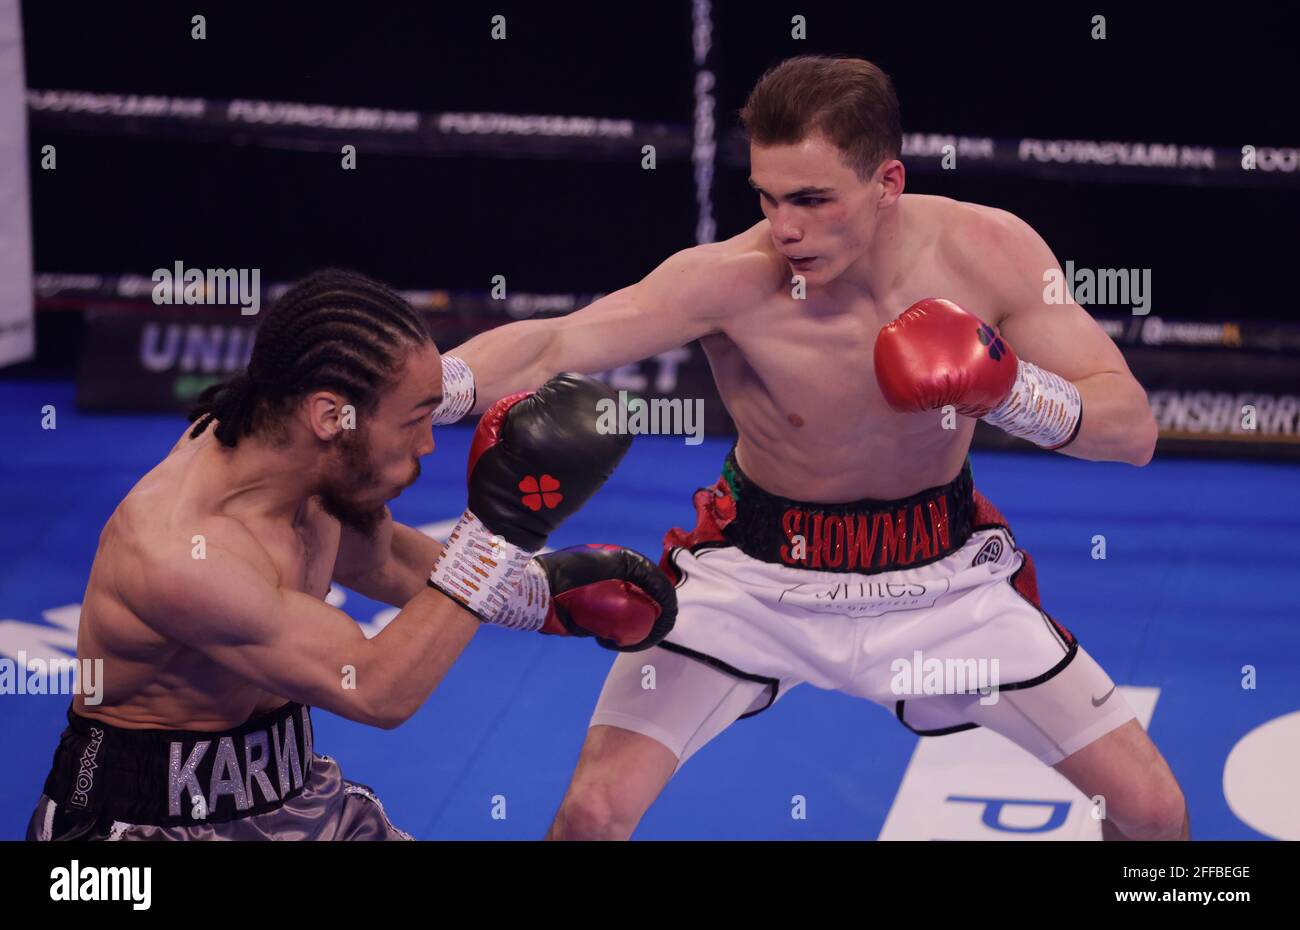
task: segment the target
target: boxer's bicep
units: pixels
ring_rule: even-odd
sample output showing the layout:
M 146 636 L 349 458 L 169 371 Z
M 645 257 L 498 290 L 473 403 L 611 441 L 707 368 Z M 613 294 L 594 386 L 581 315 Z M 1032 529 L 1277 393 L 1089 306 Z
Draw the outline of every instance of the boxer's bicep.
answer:
M 339 530 L 339 544 L 332 575 L 333 580 L 367 596 L 372 596 L 363 586 L 371 575 L 379 572 L 391 557 L 394 524 L 389 510 L 385 506 L 385 515 L 375 532 L 368 535 L 343 524 Z
M 431 568 L 441 552 L 442 544 L 414 528 L 394 522 L 390 518 L 387 532 L 379 546 L 372 544 L 363 551 L 353 551 L 351 560 L 345 561 L 342 545 L 333 578 L 345 586 L 367 597 L 398 607 L 403 606 L 425 587 Z M 344 528 L 344 539 L 351 532 Z M 353 545 L 363 545 L 360 541 L 354 540 Z
M 155 561 L 141 575 L 149 579 L 148 591 L 138 591 L 127 603 L 155 631 L 199 653 L 263 690 L 359 720 L 356 696 L 342 686 L 347 666 L 370 665 L 373 649 L 351 617 L 310 595 L 280 588 L 236 550 L 222 547 L 220 538 L 209 538 L 203 559 Z
M 619 367 L 681 346 L 722 329 L 738 307 L 745 303 L 749 290 L 757 294 L 753 263 L 742 257 L 720 253 L 716 247 L 696 247 L 671 256 L 639 282 L 612 293 L 575 312 L 555 320 L 556 333 L 548 353 L 548 370 L 592 373 Z
M 1109 373 L 1132 379 L 1126 360 L 1110 338 L 1084 309 L 1076 304 L 1057 306 L 1036 305 L 1026 301 L 1012 307 L 1000 324 L 1000 332 L 1020 357 L 1073 382 L 1104 373 Z
M 275 589 L 270 623 L 259 615 L 249 627 L 256 633 L 245 642 L 217 645 L 208 653 L 217 661 L 270 692 L 362 722 L 371 722 L 365 698 L 375 690 L 375 648 L 350 616 L 312 596 L 293 590 Z M 366 691 L 359 690 L 362 681 L 370 686 Z
M 1133 375 L 1121 351 L 1083 306 L 1065 298 L 1070 293 L 1059 264 L 1044 241 L 1026 224 L 1012 216 L 995 210 L 997 216 L 989 254 L 994 257 L 987 267 L 986 285 L 995 296 L 992 303 L 1001 334 L 1022 359 L 1067 379 L 1078 390 L 1083 412 L 1077 435 L 1061 450 L 1063 454 L 1085 459 L 1127 462 L 1139 466 L 1151 460 L 1158 432 L 1145 390 Z
M 677 348 L 707 333 L 710 327 L 700 324 L 695 317 L 682 311 L 682 307 L 672 308 L 646 288 L 643 282 L 606 295 L 584 308 L 553 321 L 556 328 L 543 361 L 544 373 L 548 376 L 569 370 L 589 374 L 613 369 Z
M 481 412 L 488 404 L 513 391 L 533 389 L 560 372 L 597 373 L 617 368 L 685 345 L 708 334 L 723 331 L 735 312 L 761 299 L 764 269 L 762 257 L 730 254 L 718 245 L 706 245 L 676 253 L 639 282 L 606 295 L 579 310 L 553 319 L 524 320 L 487 330 L 451 351 L 472 369 L 478 396 L 474 409 Z
M 1063 275 L 1060 264 L 1044 240 L 1027 223 L 1004 211 L 994 211 L 983 243 L 990 286 L 995 292 L 991 307 L 1001 333 L 1020 357 L 1073 382 L 1106 372 L 1132 378 L 1124 356 L 1083 306 L 1061 299 L 1060 285 Z

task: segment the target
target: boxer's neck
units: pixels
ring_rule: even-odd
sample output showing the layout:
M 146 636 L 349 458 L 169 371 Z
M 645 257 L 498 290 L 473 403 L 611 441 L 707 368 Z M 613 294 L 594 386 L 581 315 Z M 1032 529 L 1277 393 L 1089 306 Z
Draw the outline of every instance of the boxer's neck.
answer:
M 223 509 L 250 517 L 276 521 L 300 522 L 310 497 L 316 494 L 323 483 L 320 467 L 321 456 L 317 450 L 304 450 L 297 441 L 282 446 L 269 444 L 255 436 L 242 437 L 237 448 L 218 451 L 221 456 L 221 495 Z
M 863 254 L 829 285 L 830 290 L 848 289 L 862 294 L 878 302 L 888 294 L 906 254 L 907 224 L 903 215 L 905 200 L 900 198 L 894 205 L 881 211 L 869 246 Z

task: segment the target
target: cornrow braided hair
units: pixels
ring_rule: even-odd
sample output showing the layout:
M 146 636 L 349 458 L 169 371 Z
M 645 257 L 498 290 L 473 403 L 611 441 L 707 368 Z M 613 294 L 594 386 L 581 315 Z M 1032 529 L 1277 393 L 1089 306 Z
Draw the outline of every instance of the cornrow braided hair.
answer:
M 200 435 L 214 418 L 217 422 L 215 434 L 223 446 L 231 447 L 288 408 L 290 401 L 309 392 L 324 389 L 337 391 L 359 410 L 374 410 L 379 394 L 397 372 L 409 350 L 432 340 L 423 320 L 405 300 L 383 284 L 355 272 L 327 269 L 308 275 L 283 294 L 267 312 L 260 324 L 247 370 L 233 379 L 208 387 L 197 398 L 189 414 L 192 439 Z

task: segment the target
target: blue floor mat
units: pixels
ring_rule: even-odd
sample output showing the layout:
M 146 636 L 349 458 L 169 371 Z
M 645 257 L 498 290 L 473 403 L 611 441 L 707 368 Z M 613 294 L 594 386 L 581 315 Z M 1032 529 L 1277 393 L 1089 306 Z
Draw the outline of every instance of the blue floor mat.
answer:
M 1044 607 L 1071 630 L 1119 684 L 1161 689 L 1150 731 L 1185 789 L 1197 838 L 1246 839 L 1265 835 L 1237 818 L 1224 795 L 1224 763 L 1236 742 L 1257 726 L 1300 709 L 1300 606 L 1295 592 L 1300 541 L 1290 533 L 1300 508 L 1300 467 L 1261 463 L 1161 460 L 1141 470 L 1044 454 L 974 453 L 976 483 L 1010 520 L 1019 545 L 1035 554 Z M 317 711 L 316 749 L 337 759 L 348 777 L 375 787 L 394 822 L 424 839 L 527 839 L 542 836 L 563 793 L 611 657 L 592 643 L 484 629 L 421 711 L 396 731 L 379 731 Z M 878 836 L 918 740 L 880 707 L 804 686 L 753 720 L 740 721 L 685 766 L 642 822 L 637 838 L 869 839 Z M 0 538 L 0 649 L 56 632 L 42 612 L 80 602 L 100 528 L 123 495 L 174 443 L 185 424 L 177 416 L 89 415 L 76 412 L 70 383 L 0 383 L 0 429 L 7 445 L 0 467 L 0 499 L 6 529 Z M 692 524 L 691 491 L 716 479 L 729 442 L 719 439 L 688 447 L 678 438 L 641 436 L 608 486 L 551 538 L 556 547 L 591 541 L 619 543 L 657 557 L 665 528 Z M 19 838 L 41 788 L 67 708 L 67 697 L 0 694 L 0 838 Z M 441 428 L 420 482 L 393 504 L 397 519 L 419 526 L 456 517 L 464 505 L 464 466 L 470 431 Z M 343 609 L 366 622 L 385 607 L 349 592 Z M 807 819 L 791 818 L 792 796 L 809 798 Z M 43 406 L 55 406 L 57 429 L 41 429 Z M 1256 669 L 1258 687 L 1241 687 L 1245 666 Z M 1106 537 L 1106 559 L 1091 557 L 1097 535 Z M 1295 767 L 1294 745 L 1276 760 Z

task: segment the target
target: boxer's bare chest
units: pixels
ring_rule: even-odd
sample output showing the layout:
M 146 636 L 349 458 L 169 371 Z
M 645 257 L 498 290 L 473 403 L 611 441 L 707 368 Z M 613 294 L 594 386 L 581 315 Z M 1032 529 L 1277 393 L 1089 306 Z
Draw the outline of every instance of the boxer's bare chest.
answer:
M 881 298 L 808 296 L 800 301 L 783 292 L 740 314 L 726 332 L 703 339 L 720 393 L 740 432 L 740 460 L 751 478 L 774 493 L 798 499 L 826 501 L 901 497 L 949 480 L 961 466 L 973 431 L 973 421 L 949 417 L 946 422 L 941 413 L 899 414 L 888 407 L 877 385 L 872 358 L 877 332 L 919 299 L 943 295 L 990 317 L 987 294 L 937 262 L 919 262 Z
M 339 525 L 310 501 L 302 519 L 296 522 L 249 526 L 263 553 L 249 553 L 250 559 L 262 554 L 258 568 L 280 589 L 299 591 L 322 600 L 328 596 L 339 544 Z M 251 686 L 247 681 L 195 651 L 185 650 L 171 661 L 191 664 L 190 679 L 204 691 L 203 700 L 214 701 L 220 706 L 221 701 L 250 704 L 249 716 L 274 710 L 284 703 L 284 698 Z
M 236 725 L 255 715 L 273 710 L 284 703 L 284 697 L 266 692 L 195 649 L 163 637 L 113 594 L 115 577 L 132 568 L 119 553 L 133 547 L 101 546 L 88 584 L 78 650 L 105 658 L 105 678 L 110 684 L 102 707 L 77 709 L 113 724 L 128 726 L 164 721 L 174 728 L 218 729 Z M 279 588 L 299 591 L 324 600 L 329 591 L 339 544 L 339 526 L 311 500 L 297 520 L 244 523 L 255 542 L 234 553 Z M 190 540 L 192 557 L 203 557 L 202 541 Z M 148 526 L 133 521 L 130 533 L 148 532 Z M 111 538 L 115 528 L 112 522 L 106 534 Z
M 251 527 L 269 559 L 269 567 L 276 572 L 278 587 L 299 591 L 324 600 L 328 593 L 339 546 L 340 531 L 337 522 L 323 513 L 314 501 L 308 501 L 302 519 L 292 524 L 279 523 L 265 526 Z

